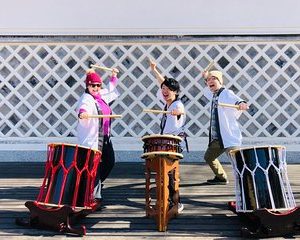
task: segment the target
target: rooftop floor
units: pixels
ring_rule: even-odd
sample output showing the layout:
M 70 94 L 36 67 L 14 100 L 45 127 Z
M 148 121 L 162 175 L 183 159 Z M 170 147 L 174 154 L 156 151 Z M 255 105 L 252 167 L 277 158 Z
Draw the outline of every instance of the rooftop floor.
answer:
M 79 223 L 87 226 L 87 234 L 83 239 L 116 239 L 120 240 L 125 239 L 226 239 L 240 239 L 240 222 L 238 217 L 232 212 L 227 209 L 227 202 L 235 199 L 233 176 L 231 174 L 231 167 L 228 163 L 225 167 L 230 178 L 230 185 L 220 185 L 216 186 L 206 185 L 205 182 L 208 178 L 212 178 L 212 173 L 206 164 L 182 163 L 180 167 L 180 190 L 181 200 L 185 206 L 184 210 L 180 215 L 169 222 L 167 232 L 158 232 L 154 219 L 145 217 L 145 200 L 144 196 L 145 186 L 144 163 L 122 163 L 118 162 L 115 166 L 110 177 L 106 180 L 104 190 L 104 207 L 101 211 L 95 212 L 82 219 Z M 42 182 L 44 168 L 43 163 L 11 163 L 0 163 L 0 239 L 66 239 L 67 235 L 45 230 L 24 228 L 15 224 L 15 217 L 27 217 L 29 212 L 24 203 L 29 200 L 35 200 Z M 300 201 L 300 179 L 299 175 L 300 165 L 294 164 L 288 166 L 289 179 L 298 205 Z

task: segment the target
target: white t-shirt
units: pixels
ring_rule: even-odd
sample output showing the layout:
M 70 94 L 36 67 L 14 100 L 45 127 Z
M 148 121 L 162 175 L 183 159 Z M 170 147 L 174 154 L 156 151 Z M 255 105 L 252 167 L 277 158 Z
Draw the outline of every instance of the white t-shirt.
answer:
M 184 115 L 174 116 L 170 114 L 164 114 L 162 118 L 166 117 L 166 120 L 164 128 L 162 134 L 168 134 L 177 135 L 183 132 L 184 132 L 184 126 L 186 117 L 184 113 Z M 175 101 L 167 108 L 167 111 L 171 111 L 175 109 L 179 109 L 183 112 L 185 113 L 184 105 L 183 104 L 180 99 Z M 159 91 L 157 95 L 158 99 L 164 102 L 163 97 L 161 91 Z

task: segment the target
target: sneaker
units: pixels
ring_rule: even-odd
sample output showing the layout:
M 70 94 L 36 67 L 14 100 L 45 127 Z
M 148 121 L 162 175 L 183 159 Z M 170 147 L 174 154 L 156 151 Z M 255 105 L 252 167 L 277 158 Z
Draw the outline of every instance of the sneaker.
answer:
M 181 213 L 183 211 L 184 207 L 185 206 L 181 203 L 178 203 L 178 213 Z
M 226 179 L 221 179 L 216 176 L 215 177 L 215 178 L 207 180 L 207 183 L 213 185 L 226 185 L 230 182 Z

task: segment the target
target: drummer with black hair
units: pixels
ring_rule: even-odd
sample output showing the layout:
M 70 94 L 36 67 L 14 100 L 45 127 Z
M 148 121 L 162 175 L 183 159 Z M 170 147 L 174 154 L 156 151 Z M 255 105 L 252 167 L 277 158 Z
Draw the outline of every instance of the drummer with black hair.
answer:
M 111 76 L 109 81 L 108 88 L 102 88 L 103 79 L 96 73 L 94 69 L 88 69 L 86 75 L 86 88 L 84 93 L 78 101 L 77 112 L 79 119 L 77 127 L 78 141 L 79 144 L 94 149 L 99 149 L 102 153 L 101 163 L 99 165 L 95 182 L 94 194 L 95 202 L 100 206 L 102 199 L 102 194 L 103 182 L 109 175 L 115 163 L 115 158 L 113 146 L 110 137 L 110 127 L 111 123 L 109 117 L 103 118 L 89 118 L 89 115 L 111 115 L 112 112 L 109 104 L 118 97 L 119 94 L 116 88 L 118 79 L 117 77 L 118 69 L 113 68 L 111 72 Z
M 185 109 L 183 104 L 179 97 L 180 87 L 179 83 L 175 79 L 162 76 L 157 69 L 157 65 L 153 60 L 149 60 L 151 69 L 155 75 L 162 90 L 158 92 L 158 98 L 164 102 L 165 102 L 164 110 L 170 112 L 170 114 L 164 113 L 161 120 L 160 129 L 160 134 L 169 134 L 179 136 L 186 140 L 184 129 L 185 119 L 186 119 L 185 114 Z M 169 198 L 170 204 L 171 207 L 173 203 L 172 201 L 172 197 L 175 193 L 174 186 L 174 181 L 175 181 L 173 172 L 169 176 L 170 182 L 169 186 L 170 196 Z M 178 208 L 178 212 L 181 213 L 184 207 L 180 200 L 179 196 Z
M 204 94 L 211 102 L 211 115 L 209 133 L 209 142 L 208 147 L 204 155 L 204 158 L 206 162 L 210 167 L 215 175 L 213 179 L 206 180 L 208 184 L 219 184 L 224 185 L 228 184 L 228 180 L 227 175 L 220 162 L 217 158 L 224 152 L 228 153 L 231 150 L 241 146 L 242 142 L 242 135 L 238 123 L 238 119 L 241 114 L 241 110 L 247 110 L 248 106 L 246 102 L 235 94 L 232 90 L 226 89 L 223 84 L 223 76 L 222 72 L 215 70 L 211 71 L 204 71 L 202 75 L 207 86 L 204 90 Z M 218 105 L 222 103 L 230 105 L 233 107 L 223 107 Z

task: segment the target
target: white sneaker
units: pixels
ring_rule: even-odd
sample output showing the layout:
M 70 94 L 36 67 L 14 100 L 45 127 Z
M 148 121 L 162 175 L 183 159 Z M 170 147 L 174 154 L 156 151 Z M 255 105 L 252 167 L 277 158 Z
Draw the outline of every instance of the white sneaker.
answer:
M 181 203 L 178 203 L 178 213 L 181 213 L 183 211 L 184 207 L 185 206 Z

